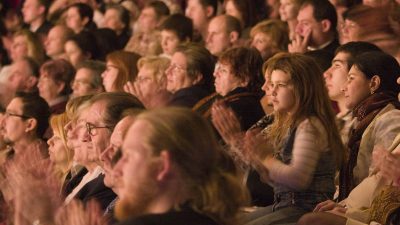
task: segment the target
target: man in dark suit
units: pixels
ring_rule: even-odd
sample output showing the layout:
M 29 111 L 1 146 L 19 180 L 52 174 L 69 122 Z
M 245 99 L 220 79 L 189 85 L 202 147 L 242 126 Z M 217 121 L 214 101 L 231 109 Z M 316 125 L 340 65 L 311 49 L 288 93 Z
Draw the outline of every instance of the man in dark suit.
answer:
M 330 2 L 329 0 L 306 0 L 301 6 L 297 17 L 298 23 L 295 30 L 296 36 L 288 46 L 289 52 L 296 52 L 303 53 L 307 51 L 318 50 L 323 50 L 328 52 L 332 55 L 334 55 L 336 49 L 339 45 L 336 28 L 337 26 L 337 14 L 334 6 Z

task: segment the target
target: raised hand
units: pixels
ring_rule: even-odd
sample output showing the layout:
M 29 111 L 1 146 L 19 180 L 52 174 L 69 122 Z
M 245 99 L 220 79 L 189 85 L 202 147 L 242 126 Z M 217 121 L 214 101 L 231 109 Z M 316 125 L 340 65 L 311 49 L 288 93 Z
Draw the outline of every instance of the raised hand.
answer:
M 292 41 L 288 46 L 288 51 L 291 53 L 305 53 L 309 44 L 309 42 L 311 35 L 311 29 L 309 29 L 305 31 L 305 35 L 304 37 L 300 36 L 302 35 L 296 34 L 294 39 Z
M 242 147 L 240 146 L 235 146 L 242 142 L 245 133 L 241 131 L 240 123 L 238 119 L 233 110 L 227 107 L 223 101 L 216 101 L 213 105 L 211 110 L 211 114 L 212 122 L 214 126 L 217 130 L 225 142 L 226 143 L 231 146 Z
M 254 129 L 246 132 L 246 135 L 244 141 L 244 152 L 243 154 L 248 161 L 255 170 L 259 173 L 260 177 L 263 182 L 269 182 L 269 173 L 267 167 L 262 162 L 267 158 L 272 158 L 273 150 L 271 146 L 267 142 L 265 138 L 258 129 Z
M 376 148 L 375 146 L 372 156 L 372 165 L 375 170 L 379 171 L 380 175 L 389 182 L 390 182 L 395 186 L 400 186 L 400 153 L 397 151 L 392 152 L 386 151 L 388 150 L 382 147 L 378 146 Z
M 91 201 L 84 206 L 82 203 L 77 200 L 72 200 L 69 204 L 60 209 L 56 217 L 55 221 L 55 225 L 105 225 L 107 224 L 103 216 L 99 205 L 95 201 Z

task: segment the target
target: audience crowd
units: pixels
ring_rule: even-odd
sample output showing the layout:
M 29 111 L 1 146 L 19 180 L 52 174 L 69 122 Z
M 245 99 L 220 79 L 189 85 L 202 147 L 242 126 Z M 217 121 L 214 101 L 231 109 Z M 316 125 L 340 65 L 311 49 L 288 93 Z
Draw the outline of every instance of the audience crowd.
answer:
M 400 0 L 1 0 L 0 5 L 0 225 L 226 225 L 400 225 Z

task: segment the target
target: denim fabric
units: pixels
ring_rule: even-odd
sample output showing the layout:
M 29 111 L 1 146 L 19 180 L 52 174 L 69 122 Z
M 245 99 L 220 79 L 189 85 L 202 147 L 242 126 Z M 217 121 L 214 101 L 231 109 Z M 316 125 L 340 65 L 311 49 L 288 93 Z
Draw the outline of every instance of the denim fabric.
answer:
M 282 209 L 282 208 L 290 206 L 296 206 L 310 212 L 315 206 L 317 204 L 321 202 L 332 198 L 335 191 L 334 179 L 335 173 L 335 162 L 331 150 L 326 152 L 322 153 L 319 160 L 312 180 L 308 188 L 303 191 L 295 191 L 284 185 L 278 184 L 274 185 L 275 201 L 274 206 L 274 210 Z M 287 139 L 283 149 L 276 157 L 277 159 L 281 160 L 285 164 L 291 163 L 293 147 L 296 131 L 296 129 L 293 129 Z

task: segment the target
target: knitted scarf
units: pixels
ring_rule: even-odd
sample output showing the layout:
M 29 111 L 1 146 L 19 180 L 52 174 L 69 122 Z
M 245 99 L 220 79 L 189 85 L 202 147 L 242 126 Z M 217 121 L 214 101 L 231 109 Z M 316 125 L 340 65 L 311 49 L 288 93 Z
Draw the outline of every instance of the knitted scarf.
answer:
M 393 104 L 396 108 L 400 108 L 400 105 L 396 96 L 391 93 L 383 92 L 378 92 L 370 96 L 357 106 L 353 111 L 353 115 L 357 120 L 356 124 L 350 132 L 349 136 L 348 148 L 348 152 L 346 152 L 344 162 L 341 167 L 339 181 L 340 182 L 339 189 L 339 200 L 342 200 L 348 196 L 350 192 L 357 184 L 354 183 L 353 174 L 353 170 L 356 165 L 360 145 L 362 136 L 365 130 L 373 120 L 380 111 L 389 104 Z

